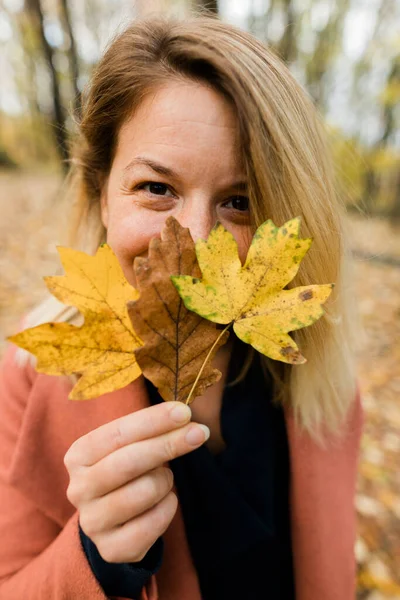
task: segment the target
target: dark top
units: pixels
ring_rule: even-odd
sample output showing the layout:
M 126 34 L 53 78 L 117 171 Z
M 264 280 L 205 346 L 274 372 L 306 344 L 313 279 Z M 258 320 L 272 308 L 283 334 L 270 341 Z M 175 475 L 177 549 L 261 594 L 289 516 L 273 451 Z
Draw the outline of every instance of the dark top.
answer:
M 234 600 L 264 597 L 267 590 L 269 600 L 295 600 L 288 499 L 289 461 L 287 437 L 283 409 L 272 403 L 272 382 L 266 380 L 261 368 L 260 355 L 256 353 L 252 364 L 244 380 L 233 386 L 225 385 L 221 411 L 221 433 L 228 447 L 217 455 L 213 455 L 205 445 L 169 462 L 180 501 L 189 546 L 198 575 L 203 600 Z M 158 539 L 142 560 L 136 563 L 108 563 L 102 559 L 94 543 L 80 530 L 81 541 L 93 571 L 106 595 L 137 599 L 143 586 L 161 566 L 164 546 L 162 536 Z M 229 366 L 228 383 L 237 376 L 247 346 L 235 339 L 235 347 Z M 151 404 L 163 402 L 155 387 L 146 379 Z

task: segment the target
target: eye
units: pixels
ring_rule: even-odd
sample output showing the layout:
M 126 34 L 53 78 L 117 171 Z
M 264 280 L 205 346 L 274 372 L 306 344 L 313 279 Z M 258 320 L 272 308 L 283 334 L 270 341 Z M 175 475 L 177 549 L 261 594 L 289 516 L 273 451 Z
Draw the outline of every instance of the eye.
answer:
M 227 204 L 232 203 L 232 208 L 241 212 L 248 211 L 249 207 L 249 201 L 248 197 L 244 196 L 238 196 L 240 195 L 232 197 L 226 204 L 225 202 L 225 206 L 227 206 Z
M 169 187 L 165 184 L 158 182 L 146 182 L 138 186 L 138 189 L 142 189 L 149 192 L 154 195 L 163 196 L 165 196 L 168 191 L 170 192 Z

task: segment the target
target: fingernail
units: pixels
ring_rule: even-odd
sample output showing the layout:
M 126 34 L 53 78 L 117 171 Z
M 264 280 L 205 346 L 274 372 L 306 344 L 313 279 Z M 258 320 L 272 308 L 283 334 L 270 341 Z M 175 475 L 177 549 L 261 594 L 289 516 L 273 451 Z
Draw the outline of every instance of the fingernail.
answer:
M 189 406 L 181 403 L 179 405 L 175 407 L 170 411 L 170 415 L 173 420 L 178 423 L 183 422 L 190 420 L 191 416 L 191 410 Z
M 185 437 L 186 442 L 193 446 L 198 445 L 206 441 L 210 436 L 210 430 L 206 425 L 198 424 L 191 428 L 188 432 Z

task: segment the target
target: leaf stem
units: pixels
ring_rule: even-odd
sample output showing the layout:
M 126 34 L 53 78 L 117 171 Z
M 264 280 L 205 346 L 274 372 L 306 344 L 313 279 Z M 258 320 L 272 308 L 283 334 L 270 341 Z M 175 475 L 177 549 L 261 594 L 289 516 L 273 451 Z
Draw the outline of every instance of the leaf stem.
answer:
M 203 363 L 194 383 L 186 400 L 185 404 L 189 404 L 190 399 L 193 393 L 198 381 L 211 354 L 214 348 L 225 332 L 230 326 L 231 324 L 230 322 L 221 332 L 211 347 Z

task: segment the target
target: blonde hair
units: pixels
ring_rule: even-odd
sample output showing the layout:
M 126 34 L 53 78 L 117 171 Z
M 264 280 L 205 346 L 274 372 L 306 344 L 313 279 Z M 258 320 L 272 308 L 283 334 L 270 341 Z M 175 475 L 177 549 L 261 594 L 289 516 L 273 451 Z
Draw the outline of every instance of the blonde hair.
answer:
M 263 358 L 264 369 L 274 378 L 275 402 L 290 403 L 297 424 L 323 446 L 322 426 L 326 427 L 326 432 L 339 433 L 343 430 L 343 421 L 355 397 L 356 385 L 355 350 L 360 328 L 355 303 L 344 206 L 335 190 L 333 170 L 322 121 L 310 99 L 281 60 L 268 48 L 248 33 L 212 17 L 195 16 L 183 21 L 175 18 L 155 17 L 133 22 L 113 39 L 94 72 L 84 98 L 82 115 L 66 192 L 73 204 L 67 244 L 93 254 L 106 235 L 100 217 L 100 193 L 114 158 L 120 126 L 131 116 L 146 94 L 174 78 L 186 78 L 207 83 L 230 100 L 236 112 L 241 136 L 243 161 L 247 172 L 253 229 L 269 218 L 279 226 L 295 216 L 301 215 L 301 237 L 313 237 L 313 244 L 303 260 L 298 273 L 288 288 L 312 284 L 335 283 L 334 290 L 324 306 L 325 314 L 313 325 L 290 333 L 308 362 L 298 367 Z M 76 309 L 63 306 L 51 296 L 27 317 L 25 325 L 32 326 L 49 320 L 82 323 L 82 318 Z

